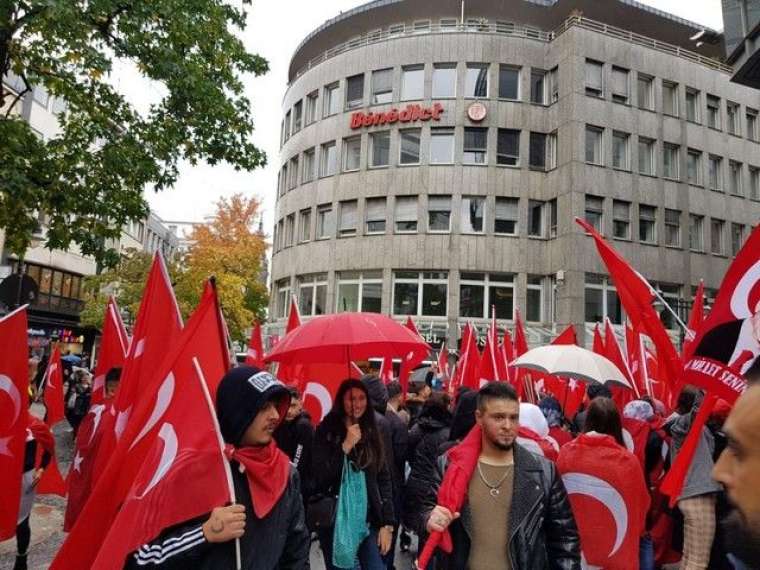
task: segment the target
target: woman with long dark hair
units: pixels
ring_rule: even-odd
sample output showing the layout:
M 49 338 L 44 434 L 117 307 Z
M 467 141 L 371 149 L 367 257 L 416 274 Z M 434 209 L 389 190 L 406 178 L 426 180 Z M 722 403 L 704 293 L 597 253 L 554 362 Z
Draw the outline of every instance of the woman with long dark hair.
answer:
M 612 436 L 619 445 L 626 447 L 622 431 L 622 423 L 620 415 L 613 400 L 606 397 L 600 397 L 593 400 L 589 406 L 583 431 L 586 433 L 592 432 Z
M 386 570 L 383 558 L 389 551 L 395 524 L 390 467 L 386 464 L 382 439 L 375 421 L 375 415 L 365 386 L 360 380 L 346 379 L 339 388 L 331 410 L 316 430 L 313 449 L 313 464 L 314 492 L 321 496 L 335 497 L 339 495 L 345 456 L 351 467 L 364 473 L 367 492 L 367 507 L 366 518 L 369 534 L 359 545 L 357 556 L 363 570 Z M 327 570 L 333 570 L 333 537 L 334 527 L 324 526 L 317 530 Z

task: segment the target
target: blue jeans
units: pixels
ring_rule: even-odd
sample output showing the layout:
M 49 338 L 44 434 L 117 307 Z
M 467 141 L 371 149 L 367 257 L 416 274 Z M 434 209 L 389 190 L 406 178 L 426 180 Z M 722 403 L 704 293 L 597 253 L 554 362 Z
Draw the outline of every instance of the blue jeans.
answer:
M 360 545 L 357 554 L 357 558 L 361 566 L 361 570 L 386 570 L 386 564 L 382 558 L 377 544 L 378 538 L 378 530 L 370 528 L 370 533 Z M 341 570 L 332 565 L 333 528 L 321 530 L 318 534 L 319 541 L 323 552 L 324 561 L 326 570 Z
M 640 538 L 640 546 L 639 553 L 640 561 L 639 566 L 640 570 L 655 570 L 654 549 L 654 544 L 650 534 L 646 534 Z

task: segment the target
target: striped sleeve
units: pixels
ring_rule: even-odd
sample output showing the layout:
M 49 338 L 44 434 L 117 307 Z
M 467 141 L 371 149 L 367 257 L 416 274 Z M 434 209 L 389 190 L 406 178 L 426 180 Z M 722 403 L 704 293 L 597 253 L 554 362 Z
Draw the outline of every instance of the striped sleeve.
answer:
M 166 537 L 144 545 L 133 553 L 133 567 L 156 567 L 171 566 L 180 559 L 192 553 L 193 550 L 206 543 L 201 526 L 199 525 L 174 536 Z

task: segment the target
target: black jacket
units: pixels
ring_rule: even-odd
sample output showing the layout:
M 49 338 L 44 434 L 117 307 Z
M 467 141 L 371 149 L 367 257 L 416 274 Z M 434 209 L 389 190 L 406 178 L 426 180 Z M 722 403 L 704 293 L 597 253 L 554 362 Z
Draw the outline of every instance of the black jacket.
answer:
M 309 533 L 305 526 L 303 504 L 297 470 L 291 466 L 288 485 L 283 495 L 266 518 L 260 519 L 254 514 L 246 476 L 239 471 L 237 463 L 233 462 L 231 471 L 238 503 L 246 507 L 246 524 L 244 536 L 240 539 L 243 570 L 303 570 L 309 568 Z M 224 568 L 235 568 L 235 541 L 211 544 L 204 539 L 201 526 L 208 519 L 207 515 L 167 529 L 155 540 L 143 546 L 128 557 L 124 570 L 135 570 L 147 568 L 209 570 Z
M 509 524 L 509 536 L 504 538 L 514 570 L 580 570 L 580 544 L 578 532 L 566 491 L 553 463 L 528 451 L 516 443 L 513 448 L 515 465 L 513 495 Z M 470 547 L 471 517 L 466 501 L 461 510 L 461 516 L 449 526 L 453 543 L 452 555 L 441 557 L 444 570 L 466 570 Z M 418 528 L 424 528 L 431 511 L 436 505 L 437 494 L 448 460 L 446 456 L 440 456 L 419 509 Z
M 390 409 L 387 409 L 384 417 L 390 431 L 393 461 L 391 471 L 391 475 L 394 495 L 402 492 L 404 483 L 405 473 L 405 461 L 407 453 L 408 441 L 409 434 L 406 425 L 399 415 Z
M 303 496 L 309 496 L 308 484 L 311 478 L 309 472 L 312 461 L 312 451 L 314 432 L 310 415 L 306 412 L 302 412 L 290 422 L 283 422 L 278 426 L 273 435 L 278 446 L 290 459 L 293 464 L 298 470 L 300 477 Z
M 339 493 L 345 454 L 343 453 L 342 446 L 347 430 L 341 419 L 330 412 L 316 429 L 313 450 L 311 476 L 313 480 L 313 493 L 335 496 Z M 385 459 L 380 469 L 371 466 L 365 471 L 368 501 L 368 520 L 373 529 L 386 525 L 395 525 L 395 515 L 393 503 L 393 491 L 389 465 Z M 353 460 L 355 456 L 355 448 L 349 455 L 349 459 Z M 382 428 L 378 425 L 381 439 L 383 439 Z

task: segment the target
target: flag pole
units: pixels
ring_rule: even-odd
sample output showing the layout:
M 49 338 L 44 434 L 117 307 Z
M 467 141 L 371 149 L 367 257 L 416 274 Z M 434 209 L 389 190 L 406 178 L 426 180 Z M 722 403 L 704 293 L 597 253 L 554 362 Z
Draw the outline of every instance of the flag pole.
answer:
M 671 314 L 674 318 L 679 326 L 685 331 L 687 335 L 692 334 L 685 323 L 682 321 L 678 315 L 664 299 L 661 295 L 659 291 L 653 287 L 647 282 L 647 283 L 651 288 L 657 298 Z
M 229 461 L 224 453 L 225 444 L 222 438 L 217 416 L 204 375 L 198 361 L 197 357 L 193 357 L 193 363 L 210 413 L 219 445 L 220 453 L 222 457 L 226 477 L 231 501 L 234 505 L 236 499 Z M 235 538 L 236 570 L 241 570 L 242 566 L 241 557 L 240 538 Z

